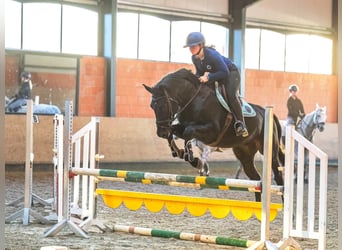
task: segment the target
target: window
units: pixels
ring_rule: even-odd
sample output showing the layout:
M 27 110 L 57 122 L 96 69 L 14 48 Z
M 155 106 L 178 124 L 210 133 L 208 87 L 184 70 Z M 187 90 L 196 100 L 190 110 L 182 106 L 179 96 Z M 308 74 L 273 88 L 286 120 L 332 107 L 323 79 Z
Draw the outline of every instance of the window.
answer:
M 260 69 L 267 70 L 284 71 L 285 41 L 285 35 L 275 32 L 267 30 L 261 30 L 260 56 Z
M 322 37 L 313 35 L 310 35 L 310 48 L 309 69 L 309 73 L 330 74 L 332 74 L 332 55 L 333 47 L 332 40 L 327 38 Z
M 252 29 L 250 28 L 245 30 L 245 68 L 255 69 L 259 69 L 260 47 L 260 36 L 261 30 L 259 29 Z
M 301 34 L 294 34 L 286 35 L 268 30 L 250 28 L 246 29 L 245 38 L 245 68 L 268 70 L 305 73 L 324 74 L 332 74 L 332 40 L 330 39 L 315 35 Z
M 139 41 L 138 48 L 139 46 L 138 57 L 140 59 L 154 60 L 163 61 L 169 61 L 169 54 L 170 32 L 170 21 L 163 19 L 147 15 L 142 15 L 141 13 L 140 17 L 139 28 Z
M 98 38 L 97 40 L 98 28 L 98 14 L 94 11 L 92 11 L 81 8 L 65 5 L 63 5 L 63 13 L 62 36 L 62 53 L 80 54 L 93 55 L 98 55 L 97 46 Z
M 191 63 L 191 55 L 187 48 L 183 48 L 186 42 L 186 38 L 190 32 L 197 31 L 201 30 L 200 29 L 200 22 L 192 21 L 175 21 L 171 23 L 171 50 L 170 54 L 171 60 L 172 62 Z
M 229 52 L 228 49 L 228 40 L 229 38 L 228 33 L 229 35 L 228 29 L 222 26 L 204 22 L 202 22 L 201 29 L 202 32 L 205 37 L 207 46 L 208 45 L 213 45 L 218 52 L 223 55 L 227 57 Z
M 60 32 L 61 6 L 60 4 L 42 3 L 24 3 L 23 6 L 23 49 L 28 50 L 56 52 L 60 52 Z
M 18 2 L 10 0 L 6 0 L 5 3 L 5 10 L 6 8 L 5 15 L 5 47 L 8 48 L 17 49 L 21 49 L 21 4 Z
M 117 55 L 118 57 L 133 58 L 137 58 L 138 38 L 138 14 L 132 13 L 118 13 L 117 20 L 117 44 L 116 42 Z
M 296 72 L 308 72 L 309 68 L 309 54 L 310 50 L 308 44 L 309 46 L 309 35 L 302 34 L 296 35 L 298 34 L 294 35 L 288 35 L 286 38 L 286 64 L 285 71 Z

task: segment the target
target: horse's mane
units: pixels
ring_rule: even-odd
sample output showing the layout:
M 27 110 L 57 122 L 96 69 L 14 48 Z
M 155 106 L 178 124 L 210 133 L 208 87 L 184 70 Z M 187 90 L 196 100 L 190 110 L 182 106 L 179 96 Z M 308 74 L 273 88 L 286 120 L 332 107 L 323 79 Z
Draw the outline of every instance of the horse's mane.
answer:
M 191 70 L 184 68 L 182 68 L 178 70 L 167 75 L 163 78 L 163 80 L 174 79 L 185 79 L 194 84 L 197 88 L 200 84 L 198 77 L 194 74 L 193 74 Z

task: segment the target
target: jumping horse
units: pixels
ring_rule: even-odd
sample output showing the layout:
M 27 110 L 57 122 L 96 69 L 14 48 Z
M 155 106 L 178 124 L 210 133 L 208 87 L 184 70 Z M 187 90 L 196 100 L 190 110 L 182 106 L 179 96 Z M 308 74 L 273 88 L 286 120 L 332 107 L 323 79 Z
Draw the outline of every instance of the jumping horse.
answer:
M 164 76 L 155 86 L 151 87 L 143 84 L 145 88 L 152 96 L 150 106 L 155 113 L 157 130 L 157 135 L 162 138 L 167 139 L 172 152 L 173 156 L 183 156 L 185 160 L 192 161 L 191 140 L 196 139 L 211 147 L 232 148 L 233 152 L 242 165 L 245 172 L 249 179 L 254 180 L 261 180 L 261 176 L 256 168 L 254 159 L 255 155 L 258 151 L 263 155 L 264 135 L 265 109 L 259 105 L 253 104 L 249 104 L 256 114 L 252 117 L 246 117 L 245 121 L 249 131 L 249 135 L 245 138 L 236 136 L 234 126 L 233 115 L 222 106 L 216 96 L 214 88 L 210 87 L 210 83 L 206 84 L 201 84 L 198 79 L 190 70 L 185 69 L 182 69 Z M 272 168 L 275 181 L 278 185 L 283 185 L 282 174 L 277 167 L 283 166 L 284 159 L 284 155 L 280 147 L 281 133 L 281 126 L 278 119 L 274 114 L 274 119 L 272 139 Z M 184 152 L 178 149 L 172 137 L 175 135 L 180 138 L 184 139 L 185 143 Z M 255 193 L 256 200 L 261 201 L 261 193 Z

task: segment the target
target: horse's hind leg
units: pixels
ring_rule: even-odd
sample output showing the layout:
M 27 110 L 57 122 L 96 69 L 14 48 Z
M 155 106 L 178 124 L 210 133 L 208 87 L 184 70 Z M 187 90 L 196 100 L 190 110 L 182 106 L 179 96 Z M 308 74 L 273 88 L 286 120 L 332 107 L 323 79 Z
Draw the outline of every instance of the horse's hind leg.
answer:
M 197 140 L 191 140 L 191 145 L 188 144 L 190 143 L 186 143 L 186 148 L 191 155 L 192 156 L 184 160 L 188 160 L 191 165 L 196 168 L 197 168 L 200 176 L 209 176 L 209 168 L 208 159 L 211 152 L 211 148 L 208 146 Z M 195 157 L 194 158 L 192 149 L 193 147 L 197 148 L 200 156 L 199 157 Z M 189 146 L 191 146 L 191 147 L 189 150 Z
M 241 173 L 243 169 L 242 165 L 240 165 L 237 170 L 234 178 L 237 179 L 239 179 Z
M 237 147 L 233 148 L 233 151 L 235 155 L 240 162 L 242 166 L 245 173 L 250 180 L 261 180 L 260 174 L 259 173 L 256 168 L 254 160 L 255 155 L 257 151 L 257 149 L 255 145 L 250 145 L 248 146 L 246 145 L 242 147 Z M 256 201 L 261 201 L 261 195 L 258 191 L 257 193 L 256 191 L 255 196 Z

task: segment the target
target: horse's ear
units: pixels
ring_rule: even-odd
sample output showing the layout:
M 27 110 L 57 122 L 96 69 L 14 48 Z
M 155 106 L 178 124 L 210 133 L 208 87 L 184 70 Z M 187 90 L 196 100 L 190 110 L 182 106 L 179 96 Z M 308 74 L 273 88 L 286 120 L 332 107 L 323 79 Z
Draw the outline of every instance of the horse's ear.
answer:
M 152 88 L 144 84 L 142 84 L 146 90 L 152 94 Z

